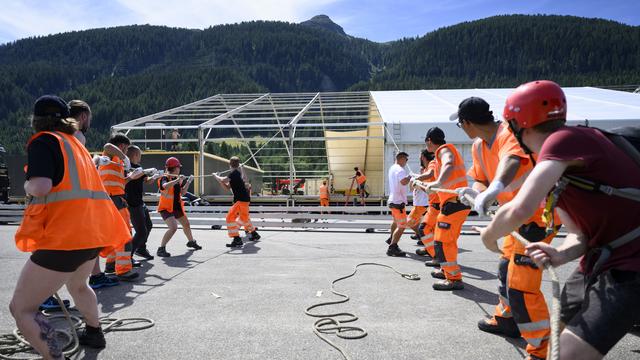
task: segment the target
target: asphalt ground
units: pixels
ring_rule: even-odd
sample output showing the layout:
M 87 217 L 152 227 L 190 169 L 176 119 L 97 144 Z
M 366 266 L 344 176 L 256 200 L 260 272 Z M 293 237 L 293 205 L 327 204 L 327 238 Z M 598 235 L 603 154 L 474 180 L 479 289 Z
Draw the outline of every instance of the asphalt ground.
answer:
M 485 250 L 477 235 L 463 235 L 459 241 L 459 262 L 462 266 L 465 290 L 450 292 L 432 291 L 433 280 L 421 257 L 392 258 L 385 255 L 387 233 L 311 231 L 261 231 L 261 242 L 246 244 L 242 250 L 230 250 L 224 246 L 229 240 L 223 230 L 194 230 L 195 237 L 205 249 L 194 252 L 185 248 L 186 238 L 179 231 L 166 248 L 173 257 L 153 259 L 139 269 L 142 280 L 96 291 L 101 314 L 113 317 L 149 317 L 157 323 L 153 328 L 134 332 L 114 332 L 106 334 L 107 346 L 103 351 L 83 350 L 73 358 L 83 359 L 341 359 L 339 353 L 315 336 L 311 328 L 315 319 L 304 315 L 304 309 L 313 304 L 338 298 L 329 292 L 331 281 L 352 271 L 355 265 L 362 262 L 378 262 L 396 267 L 400 271 L 420 274 L 420 281 L 406 280 L 389 270 L 375 267 L 363 267 L 355 277 L 339 283 L 336 288 L 352 297 L 348 303 L 314 310 L 318 312 L 354 312 L 360 319 L 352 325 L 364 327 L 369 335 L 356 341 L 331 338 L 354 359 L 519 359 L 526 356 L 523 339 L 516 340 L 480 332 L 476 326 L 478 320 L 492 312 L 497 301 L 496 278 L 497 255 Z M 16 226 L 0 226 L 0 259 L 4 276 L 0 278 L 0 334 L 11 332 L 15 325 L 7 307 L 19 273 L 28 255 L 16 250 L 13 240 Z M 609 354 L 607 359 L 640 359 L 640 334 L 629 333 Z M 165 229 L 153 229 L 149 241 L 149 247 L 154 253 Z M 412 254 L 418 246 L 406 234 L 400 243 L 402 249 Z M 549 302 L 552 293 L 549 278 L 545 275 L 542 287 Z M 568 264 L 559 269 L 561 280 L 565 279 L 576 265 Z M 66 291 L 61 290 L 62 297 L 68 298 Z

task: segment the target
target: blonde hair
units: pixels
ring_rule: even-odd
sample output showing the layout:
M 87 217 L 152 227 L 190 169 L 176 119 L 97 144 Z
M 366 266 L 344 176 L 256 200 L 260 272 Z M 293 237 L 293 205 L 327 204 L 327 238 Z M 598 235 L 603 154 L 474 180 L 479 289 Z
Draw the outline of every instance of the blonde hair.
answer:
M 68 134 L 73 134 L 77 131 L 79 131 L 79 124 L 76 119 L 71 117 L 67 118 L 61 118 L 49 116 L 39 116 L 33 115 L 31 119 L 31 125 L 33 129 L 37 132 L 46 131 L 59 131 Z
M 68 104 L 68 105 L 70 109 L 70 113 L 72 117 L 76 118 L 81 114 L 84 112 L 88 112 L 91 113 L 91 110 L 89 106 L 85 101 L 75 99 L 77 100 L 71 100 Z

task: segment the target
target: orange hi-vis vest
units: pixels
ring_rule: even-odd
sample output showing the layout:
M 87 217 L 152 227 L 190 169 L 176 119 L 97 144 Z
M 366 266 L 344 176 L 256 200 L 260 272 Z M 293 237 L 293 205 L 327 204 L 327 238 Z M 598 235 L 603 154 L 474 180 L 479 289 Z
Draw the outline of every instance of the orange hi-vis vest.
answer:
M 430 182 L 436 180 L 438 177 L 438 168 L 437 168 L 435 160 L 431 160 L 428 164 L 426 169 L 425 172 L 432 170 L 434 175 L 430 178 L 425 180 L 425 182 Z M 430 194 L 429 192 L 429 204 L 432 205 L 434 204 L 439 203 L 439 198 L 437 193 L 435 193 L 431 192 Z
M 112 163 L 105 165 L 99 166 L 98 169 L 100 176 L 107 191 L 110 196 L 125 195 L 125 189 L 126 181 L 124 173 L 124 161 L 115 156 L 111 158 Z
M 81 142 L 71 135 L 58 132 L 39 132 L 32 137 L 27 144 L 43 134 L 53 135 L 59 141 L 64 163 L 64 174 L 61 182 L 53 187 L 48 194 L 42 197 L 33 197 L 25 210 L 23 220 L 15 235 L 16 246 L 20 251 L 29 252 L 40 250 L 73 250 L 97 248 L 102 247 L 101 255 L 105 256 L 114 249 L 130 240 L 129 229 L 111 200 L 104 187 L 89 153 Z
M 321 185 L 319 189 L 320 199 L 329 199 L 328 185 Z
M 513 134 L 509 129 L 507 124 L 502 122 L 499 126 L 490 148 L 483 139 L 476 139 L 473 144 L 472 151 L 473 164 L 467 174 L 476 180 L 487 184 L 491 182 L 495 179 L 497 169 L 501 158 L 508 156 L 516 156 L 521 158 L 520 166 L 514 178 L 496 198 L 499 204 L 502 205 L 512 200 L 516 195 L 529 174 L 533 170 L 533 165 L 528 156 L 524 152 Z M 526 223 L 535 222 L 541 226 L 545 226 L 542 220 L 542 215 L 543 209 L 541 206 Z
M 366 176 L 365 176 L 363 171 L 359 170 L 360 174 L 361 174 L 360 176 L 356 176 L 356 181 L 358 185 L 362 185 L 365 181 L 366 183 Z
M 164 176 L 157 180 L 158 186 L 160 190 L 160 198 L 157 210 L 159 212 L 164 210 L 170 212 L 170 213 L 174 211 L 174 196 L 176 196 L 174 193 L 174 186 L 165 186 L 165 189 L 162 189 L 161 183 L 163 179 L 171 180 L 168 177 Z M 184 214 L 184 205 L 181 199 L 179 202 L 182 211 Z M 176 195 L 181 197 L 180 193 Z
M 468 186 L 464 164 L 464 162 L 460 154 L 455 146 L 451 144 L 446 144 L 439 146 L 435 153 L 435 158 L 434 160 L 439 173 L 442 168 L 442 163 L 440 157 L 443 150 L 448 149 L 452 152 L 454 159 L 453 166 L 453 170 L 447 180 L 446 178 L 441 186 L 441 187 L 447 189 L 454 189 Z M 438 194 L 441 206 L 448 200 L 457 198 L 457 194 L 452 194 L 440 192 Z

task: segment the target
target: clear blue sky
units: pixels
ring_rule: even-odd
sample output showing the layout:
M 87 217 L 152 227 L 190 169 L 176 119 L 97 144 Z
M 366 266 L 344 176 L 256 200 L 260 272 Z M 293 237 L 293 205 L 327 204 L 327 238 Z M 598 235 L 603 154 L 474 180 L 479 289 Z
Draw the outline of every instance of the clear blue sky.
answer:
M 149 24 L 191 28 L 205 28 L 212 25 L 253 20 L 279 20 L 291 22 L 300 22 L 318 14 L 327 14 L 349 34 L 381 42 L 422 35 L 437 28 L 500 14 L 555 14 L 605 18 L 636 26 L 640 25 L 640 0 L 611 0 L 607 1 L 585 0 L 416 0 L 233 0 L 66 0 L 51 1 L 30 0 L 3 0 L 0 15 L 0 44 L 26 37 L 92 28 L 134 24 Z

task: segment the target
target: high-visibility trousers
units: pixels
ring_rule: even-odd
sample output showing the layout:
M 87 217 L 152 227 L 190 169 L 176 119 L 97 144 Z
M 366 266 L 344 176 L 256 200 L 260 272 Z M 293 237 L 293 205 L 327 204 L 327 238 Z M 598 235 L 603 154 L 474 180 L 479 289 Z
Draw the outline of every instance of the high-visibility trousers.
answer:
M 254 231 L 255 229 L 251 222 L 249 214 L 249 202 L 236 201 L 231 207 L 228 212 L 226 218 L 226 224 L 228 232 L 229 237 L 233 238 L 234 237 L 239 236 L 239 231 L 240 227 L 244 226 L 245 230 L 250 233 Z
M 507 277 L 507 299 L 510 306 L 513 318 L 522 336 L 527 342 L 526 352 L 540 358 L 546 358 L 548 344 L 550 336 L 550 318 L 547 305 L 540 289 L 543 269 L 537 267 L 529 257 L 525 255 L 525 247 L 514 238 L 514 247 L 508 264 Z M 546 236 L 543 228 L 538 227 L 534 222 L 520 228 L 519 232 L 530 241 L 550 243 L 554 237 L 556 233 Z M 528 227 L 531 231 L 522 230 Z
M 462 276 L 461 269 L 457 262 L 458 247 L 457 242 L 464 222 L 470 212 L 470 207 L 459 202 L 447 201 L 441 208 L 440 214 L 437 216 L 435 232 L 435 258 L 440 262 L 440 266 L 447 280 L 461 280 Z
M 131 251 L 131 239 L 127 242 L 117 247 L 110 253 L 107 256 L 106 262 L 111 263 L 115 262 L 115 270 L 117 275 L 124 274 L 132 270 Z M 130 215 L 128 210 L 126 207 L 118 210 L 120 214 L 130 228 Z
M 329 205 L 329 199 L 327 198 L 320 198 L 320 206 L 324 207 L 328 207 Z
M 408 215 L 407 226 L 411 228 L 414 228 L 419 225 L 420 222 L 427 210 L 425 206 L 414 206 Z
M 434 239 L 435 231 L 435 227 L 437 220 L 437 218 L 440 212 L 440 207 L 438 203 L 434 203 L 428 207 L 427 212 L 424 216 L 422 221 L 424 225 L 420 240 L 425 247 L 425 251 L 433 258 L 435 258 Z

